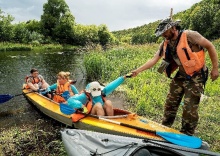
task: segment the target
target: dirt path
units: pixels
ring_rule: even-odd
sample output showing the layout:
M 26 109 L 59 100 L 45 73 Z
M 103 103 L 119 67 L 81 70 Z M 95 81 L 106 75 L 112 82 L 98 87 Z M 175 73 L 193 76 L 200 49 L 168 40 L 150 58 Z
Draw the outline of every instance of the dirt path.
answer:
M 110 100 L 111 100 L 114 107 L 115 108 L 117 108 L 124 109 L 123 102 L 124 101 L 119 98 L 111 96 L 112 97 L 107 98 Z
M 125 109 L 126 111 L 127 107 L 126 102 L 124 95 L 119 93 L 114 93 L 110 95 L 106 98 L 110 100 L 111 100 L 114 108 L 116 108 Z

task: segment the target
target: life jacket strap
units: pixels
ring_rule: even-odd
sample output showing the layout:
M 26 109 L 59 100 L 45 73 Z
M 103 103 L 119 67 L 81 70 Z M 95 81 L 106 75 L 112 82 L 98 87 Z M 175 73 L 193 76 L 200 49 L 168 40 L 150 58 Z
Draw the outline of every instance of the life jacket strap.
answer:
M 203 81 L 204 88 L 205 90 L 205 86 L 208 79 L 208 75 L 209 71 L 207 67 L 206 68 L 205 72 L 203 68 L 201 70 Z

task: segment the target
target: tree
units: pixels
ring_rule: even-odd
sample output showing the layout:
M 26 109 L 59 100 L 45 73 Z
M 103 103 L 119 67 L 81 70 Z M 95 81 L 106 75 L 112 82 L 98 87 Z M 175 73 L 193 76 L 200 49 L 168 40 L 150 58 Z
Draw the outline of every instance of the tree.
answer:
M 6 16 L 3 11 L 2 12 L 0 8 L 0 41 L 11 41 L 11 40 L 13 37 L 13 27 L 11 23 L 14 19 L 12 16 L 7 14 Z
M 21 43 L 27 43 L 28 41 L 28 37 L 30 33 L 26 28 L 25 25 L 25 23 L 21 22 L 23 23 L 15 24 L 13 28 L 14 34 L 14 38 L 12 39 L 16 42 Z
M 14 24 L 13 26 L 13 30 L 14 34 L 13 41 L 19 43 L 32 43 L 39 44 L 43 42 L 43 35 L 42 35 L 39 33 L 33 30 L 33 31 L 28 30 L 27 25 L 25 22 L 21 22 L 23 23 Z
M 106 25 L 103 24 L 98 27 L 99 30 L 98 31 L 99 41 L 102 46 L 104 46 L 109 43 L 114 42 L 115 38 L 112 33 L 110 33 Z
M 30 20 L 26 22 L 26 26 L 25 26 L 30 32 L 34 32 L 41 33 L 41 28 L 40 21 L 34 20 Z
M 43 9 L 43 14 L 41 17 L 41 21 L 42 31 L 43 35 L 47 37 L 51 37 L 52 39 L 57 41 L 59 42 L 63 42 L 69 39 L 73 38 L 73 32 L 74 19 L 73 15 L 71 15 L 69 8 L 65 1 L 66 0 L 48 0 L 48 2 L 44 4 Z M 63 33 L 64 31 L 64 35 Z
M 61 16 L 60 21 L 60 22 L 54 29 L 54 36 L 55 40 L 61 43 L 74 44 L 74 21 L 72 20 L 73 18 L 72 14 L 70 12 L 66 12 L 65 15 Z
M 214 12 L 215 12 L 213 20 L 213 33 L 212 38 L 215 39 L 220 37 L 220 0 L 212 0 L 214 7 Z
M 208 2 L 204 1 L 202 4 L 195 8 L 192 15 L 191 14 L 190 24 L 190 28 L 199 32 L 204 36 L 207 38 L 211 39 L 217 34 L 213 33 L 215 32 L 214 24 L 217 24 L 215 23 L 220 21 L 214 17 L 217 17 L 218 19 L 218 15 L 217 11 L 219 10 L 219 7 L 212 2 Z

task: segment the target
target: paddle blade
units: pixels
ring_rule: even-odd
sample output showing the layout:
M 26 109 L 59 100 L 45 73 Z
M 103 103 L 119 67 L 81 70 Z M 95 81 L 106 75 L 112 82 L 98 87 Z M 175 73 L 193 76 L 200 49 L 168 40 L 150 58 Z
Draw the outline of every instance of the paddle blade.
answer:
M 67 104 L 60 103 L 60 110 L 63 114 L 70 115 L 76 112 L 75 111 L 75 110 L 67 105 Z
M 14 97 L 15 96 L 8 94 L 4 94 L 6 95 L 0 95 L 0 104 L 8 101 Z
M 179 134 L 168 132 L 156 132 L 157 135 L 160 136 L 166 140 L 174 144 L 190 148 L 200 148 L 202 144 L 202 140 L 200 138 L 192 136 L 190 136 L 183 134 Z

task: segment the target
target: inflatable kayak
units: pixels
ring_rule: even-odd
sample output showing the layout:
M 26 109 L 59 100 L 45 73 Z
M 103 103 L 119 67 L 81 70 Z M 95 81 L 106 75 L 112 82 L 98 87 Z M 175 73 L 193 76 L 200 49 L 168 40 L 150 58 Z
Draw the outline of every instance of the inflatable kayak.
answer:
M 182 134 L 178 131 L 168 127 L 162 125 L 147 119 L 138 115 L 125 110 L 118 109 L 114 109 L 115 116 L 106 116 L 100 117 L 88 114 L 77 122 L 72 122 L 74 121 L 73 117 L 77 114 L 66 115 L 61 112 L 59 104 L 48 98 L 36 92 L 28 93 L 30 91 L 25 89 L 23 92 L 27 99 L 31 101 L 37 108 L 45 114 L 54 119 L 67 125 L 80 129 L 85 130 L 90 130 L 110 134 L 139 138 L 156 140 L 159 141 L 166 141 L 171 142 L 178 145 L 182 145 L 186 147 L 195 148 L 201 148 L 202 142 L 200 138 L 192 137 Z M 208 146 L 204 148 L 208 148 Z
M 114 135 L 88 131 L 84 130 L 70 129 L 65 129 L 61 131 L 62 139 L 65 148 L 69 156 L 76 156 L 80 155 L 85 156 L 111 156 L 115 155 L 120 156 L 199 156 L 200 154 L 207 155 L 220 156 L 220 154 L 212 152 L 207 150 L 195 149 L 187 148 L 159 141 L 148 139 L 141 139 Z

